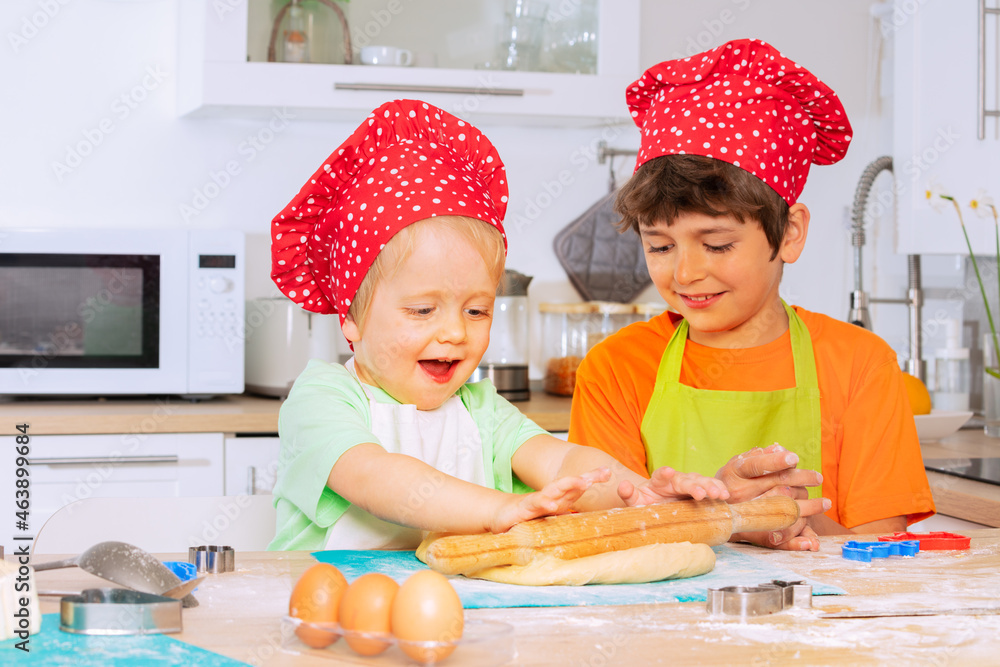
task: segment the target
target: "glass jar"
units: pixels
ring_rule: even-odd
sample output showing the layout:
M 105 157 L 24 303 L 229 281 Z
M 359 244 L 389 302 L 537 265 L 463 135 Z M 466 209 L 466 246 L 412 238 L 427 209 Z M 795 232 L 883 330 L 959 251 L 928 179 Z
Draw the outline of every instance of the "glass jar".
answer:
M 497 62 L 499 69 L 537 71 L 539 66 L 543 32 L 545 27 L 548 3 L 538 0 L 509 0 L 504 22 L 499 29 L 498 39 Z
M 597 45 L 598 9 L 596 0 L 575 0 L 575 2 L 561 2 L 550 9 L 548 19 L 542 57 L 542 67 L 544 71 L 586 74 L 595 74 L 597 67 Z
M 614 333 L 623 327 L 636 321 L 635 316 L 636 310 L 634 304 L 626 304 L 614 302 L 606 302 L 596 301 L 591 303 L 595 305 L 599 316 L 596 320 L 593 332 L 588 340 L 587 351 L 606 337 Z
M 542 356 L 545 367 L 544 389 L 547 393 L 564 396 L 571 396 L 574 390 L 576 369 L 589 349 L 595 336 L 599 334 L 601 317 L 596 303 L 591 302 L 583 303 L 543 303 L 538 306 L 542 321 L 542 331 L 543 335 Z

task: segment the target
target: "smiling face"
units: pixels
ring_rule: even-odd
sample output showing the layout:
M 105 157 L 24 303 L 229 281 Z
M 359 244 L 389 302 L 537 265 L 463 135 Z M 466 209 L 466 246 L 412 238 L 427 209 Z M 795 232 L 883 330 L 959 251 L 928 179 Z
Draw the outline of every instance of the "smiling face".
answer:
M 642 228 L 640 233 L 650 275 L 661 296 L 689 322 L 691 340 L 711 347 L 740 348 L 763 345 L 779 337 L 787 328 L 787 318 L 782 308 L 778 291 L 784 262 L 795 261 L 800 254 L 808 225 L 808 211 L 801 203 L 790 208 L 788 229 L 776 256 L 759 224 L 752 222 L 742 223 L 731 215 L 713 216 L 691 212 L 680 213 L 671 225 L 661 222 Z
M 413 404 L 422 410 L 431 410 L 441 406 L 472 374 L 487 349 L 494 302 L 499 276 L 469 237 L 447 226 L 432 222 L 410 226 L 411 251 L 377 282 L 361 327 L 349 315 L 343 326 L 344 334 L 354 345 L 356 373 L 363 382 L 383 389 L 401 403 Z

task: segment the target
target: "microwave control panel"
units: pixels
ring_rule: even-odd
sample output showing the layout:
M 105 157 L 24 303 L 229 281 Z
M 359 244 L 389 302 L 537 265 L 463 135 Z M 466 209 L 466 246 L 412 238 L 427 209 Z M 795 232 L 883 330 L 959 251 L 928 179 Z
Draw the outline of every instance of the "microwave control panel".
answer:
M 247 333 L 244 321 L 244 240 L 241 233 L 223 230 L 191 235 L 189 251 L 190 263 L 189 325 L 188 392 L 194 394 L 241 393 L 244 388 L 244 360 L 245 340 Z

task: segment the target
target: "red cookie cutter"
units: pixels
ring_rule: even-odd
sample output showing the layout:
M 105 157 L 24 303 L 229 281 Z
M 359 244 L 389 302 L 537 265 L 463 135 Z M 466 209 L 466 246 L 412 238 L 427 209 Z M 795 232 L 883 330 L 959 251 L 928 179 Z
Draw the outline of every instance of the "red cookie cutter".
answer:
M 877 540 L 884 542 L 891 542 L 915 540 L 920 542 L 920 551 L 935 550 L 964 550 L 970 548 L 970 538 L 965 536 L 948 532 L 913 533 L 905 532 L 897 532 L 891 535 L 881 536 Z

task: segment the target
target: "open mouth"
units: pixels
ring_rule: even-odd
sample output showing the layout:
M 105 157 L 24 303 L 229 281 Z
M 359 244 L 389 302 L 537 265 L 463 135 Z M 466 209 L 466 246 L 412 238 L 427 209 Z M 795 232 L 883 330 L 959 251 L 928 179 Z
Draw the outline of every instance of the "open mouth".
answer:
M 680 297 L 685 305 L 691 308 L 706 308 L 719 300 L 724 293 L 716 293 L 712 294 L 703 294 L 693 295 L 679 294 Z
M 418 363 L 427 374 L 436 381 L 441 382 L 446 382 L 450 380 L 455 368 L 458 364 L 458 360 L 420 360 Z

